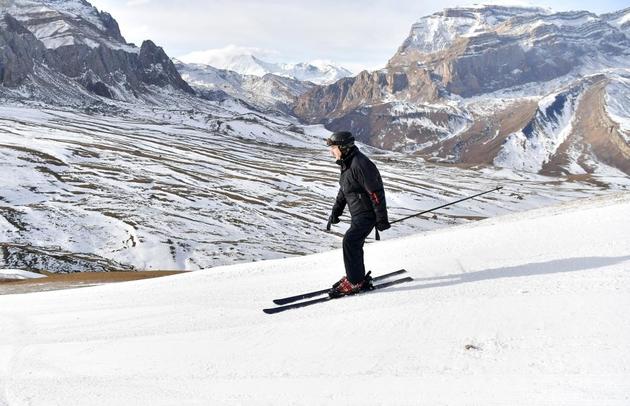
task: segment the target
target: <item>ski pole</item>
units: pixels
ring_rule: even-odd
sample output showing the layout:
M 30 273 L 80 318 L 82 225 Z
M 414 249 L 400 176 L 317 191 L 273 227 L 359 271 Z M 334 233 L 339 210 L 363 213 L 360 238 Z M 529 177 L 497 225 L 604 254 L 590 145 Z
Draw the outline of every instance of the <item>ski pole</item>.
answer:
M 504 187 L 500 186 L 497 188 L 476 194 L 472 196 L 466 197 L 459 200 L 442 205 L 434 208 L 417 213 L 394 221 L 390 222 L 390 224 L 394 224 L 406 220 L 410 218 L 416 217 L 426 213 L 430 212 L 467 200 L 489 193 L 502 189 Z

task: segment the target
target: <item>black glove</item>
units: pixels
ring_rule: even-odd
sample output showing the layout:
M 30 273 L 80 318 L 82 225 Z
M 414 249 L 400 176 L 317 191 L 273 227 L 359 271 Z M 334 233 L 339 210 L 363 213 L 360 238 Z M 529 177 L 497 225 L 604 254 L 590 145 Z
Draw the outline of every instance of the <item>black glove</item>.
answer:
M 376 225 L 377 230 L 380 231 L 384 231 L 390 228 L 391 226 L 388 220 L 386 219 L 382 220 L 379 220 Z
M 340 220 L 338 216 L 334 216 L 336 215 L 334 213 L 330 215 L 328 221 L 326 228 L 327 231 L 330 231 L 331 227 L 331 224 L 336 224 L 340 222 Z

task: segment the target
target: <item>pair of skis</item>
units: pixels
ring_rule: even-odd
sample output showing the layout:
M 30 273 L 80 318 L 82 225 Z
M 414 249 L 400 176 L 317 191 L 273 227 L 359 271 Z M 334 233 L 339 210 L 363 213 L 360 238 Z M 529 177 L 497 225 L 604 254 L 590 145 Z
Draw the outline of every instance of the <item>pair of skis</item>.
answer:
M 337 299 L 327 296 L 331 288 L 310 292 L 294 296 L 273 300 L 273 302 L 279 306 L 276 307 L 263 309 L 263 312 L 269 314 L 273 314 L 292 309 L 304 307 L 319 303 L 325 302 L 330 300 Z M 410 277 L 401 278 L 381 283 L 375 283 L 372 290 L 367 290 L 359 292 L 358 294 L 368 293 L 374 290 L 382 289 L 394 285 L 411 281 L 414 279 Z M 406 273 L 407 271 L 403 269 L 371 278 L 374 283 L 388 278 Z M 317 297 L 317 296 L 327 295 L 322 297 Z

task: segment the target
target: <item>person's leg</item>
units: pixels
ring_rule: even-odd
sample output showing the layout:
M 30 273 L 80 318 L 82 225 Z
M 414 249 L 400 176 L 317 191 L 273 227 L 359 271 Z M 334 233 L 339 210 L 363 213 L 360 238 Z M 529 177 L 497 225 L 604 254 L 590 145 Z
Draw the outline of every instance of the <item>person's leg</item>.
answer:
M 374 219 L 370 218 L 360 218 L 352 220 L 351 226 L 344 235 L 343 244 L 343 249 L 344 263 L 348 280 L 353 284 L 361 282 L 365 277 L 364 255 L 363 248 L 365 240 L 372 230 L 374 226 Z

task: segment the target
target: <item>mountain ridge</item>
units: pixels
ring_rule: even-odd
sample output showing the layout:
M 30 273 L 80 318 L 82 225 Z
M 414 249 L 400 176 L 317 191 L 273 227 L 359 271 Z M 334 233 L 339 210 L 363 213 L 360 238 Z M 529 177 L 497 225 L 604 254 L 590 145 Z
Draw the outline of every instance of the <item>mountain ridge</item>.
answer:
M 350 71 L 329 61 L 317 60 L 309 62 L 289 63 L 278 63 L 265 61 L 254 53 L 250 51 L 231 46 L 219 50 L 201 51 L 182 56 L 177 59 L 186 64 L 193 64 L 197 66 L 206 65 L 212 68 L 232 71 L 244 75 L 263 77 L 268 74 L 286 77 L 306 82 L 311 82 L 317 84 L 325 84 L 334 82 L 340 78 L 352 75 Z
M 499 157 L 510 153 L 509 137 L 527 129 L 537 110 L 530 110 L 529 116 L 521 118 L 521 128 L 514 127 L 514 118 L 522 114 L 517 108 L 559 92 L 562 88 L 576 86 L 586 77 L 603 75 L 613 88 L 620 89 L 630 75 L 630 40 L 621 28 L 630 14 L 627 10 L 601 16 L 586 11 L 554 12 L 537 8 L 515 8 L 498 6 L 450 9 L 423 18 L 413 25 L 409 35 L 384 69 L 343 79 L 331 85 L 315 87 L 299 97 L 293 112 L 305 122 L 323 124 L 330 130 L 352 130 L 364 142 L 377 147 L 413 152 L 429 159 L 455 163 L 509 165 L 516 168 L 551 174 L 578 174 L 617 169 L 629 174 L 626 121 L 630 119 L 629 111 L 616 107 L 612 117 L 605 106 L 601 109 L 612 123 L 608 128 L 597 128 L 598 140 L 582 138 L 579 153 L 573 154 L 567 146 L 556 148 L 543 165 L 531 165 L 516 158 L 509 160 Z M 539 144 L 530 143 L 529 149 L 543 149 L 552 134 L 542 134 Z M 506 112 L 502 115 L 487 111 L 483 105 L 494 105 Z M 583 99 L 595 103 L 605 103 L 608 97 Z M 467 130 L 461 130 L 461 122 L 467 122 Z M 397 114 L 404 105 L 404 116 Z M 442 106 L 439 113 L 431 106 Z
M 165 88 L 191 95 L 195 93 L 181 77 L 164 51 L 149 40 L 144 41 L 140 47 L 125 42 L 115 20 L 108 13 L 100 12 L 84 0 L 58 1 L 5 0 L 0 7 L 3 18 L 0 24 L 0 46 L 2 58 L 0 81 L 3 85 L 0 94 L 13 99 L 33 99 L 55 104 L 73 104 L 78 105 L 103 102 L 101 98 L 125 101 L 139 100 L 156 101 L 153 95 Z

